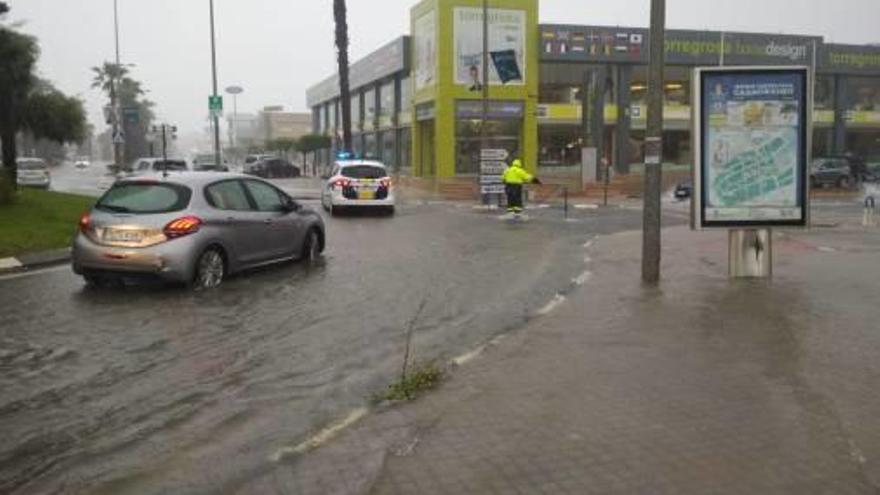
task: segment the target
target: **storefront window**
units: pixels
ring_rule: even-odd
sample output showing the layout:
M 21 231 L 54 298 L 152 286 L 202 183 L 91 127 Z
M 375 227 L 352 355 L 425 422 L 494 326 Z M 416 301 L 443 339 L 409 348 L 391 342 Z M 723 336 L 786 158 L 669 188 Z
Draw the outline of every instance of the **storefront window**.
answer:
M 581 88 L 577 86 L 565 85 L 542 85 L 540 89 L 540 94 L 539 99 L 540 103 L 549 104 L 576 104 L 581 102 Z
M 356 129 L 362 129 L 361 106 L 361 102 L 360 93 L 355 92 L 351 98 L 351 115 L 352 127 Z
M 396 140 L 395 131 L 392 130 L 381 133 L 381 161 L 387 166 L 393 168 L 397 168 L 395 144 Z
M 374 128 L 377 110 L 376 105 L 376 91 L 374 87 L 369 90 L 364 92 L 364 98 L 365 117 L 364 124 L 365 129 L 370 129 Z
M 401 87 L 400 96 L 401 99 L 399 108 L 401 112 L 410 112 L 412 107 L 411 94 L 411 86 L 412 82 L 410 78 L 406 76 L 406 78 L 401 79 L 400 83 Z
M 318 126 L 318 132 L 324 134 L 327 128 L 327 117 L 326 106 L 323 105 L 319 107 L 318 112 L 319 119 Z
M 393 80 L 382 85 L 380 89 L 380 108 L 379 112 L 380 120 L 380 124 L 384 127 L 390 126 L 395 112 L 394 84 Z
M 366 133 L 364 136 L 364 152 L 363 157 L 369 159 L 375 159 L 379 158 L 377 146 L 377 133 Z
M 578 125 L 547 125 L 539 127 L 539 167 L 562 167 L 579 166 L 581 162 L 582 127 Z
M 480 120 L 463 119 L 456 122 L 457 146 L 456 172 L 460 174 L 475 174 L 479 173 L 481 141 Z M 495 149 L 506 149 L 512 158 L 518 156 L 522 122 L 516 118 L 508 120 L 490 120 L 486 122 L 487 127 L 486 133 L 489 137 L 489 147 Z
M 399 149 L 399 155 L 397 161 L 398 169 L 405 168 L 409 168 L 411 165 L 410 161 L 412 144 L 411 137 L 411 128 L 406 128 L 398 131 L 400 144 Z
M 849 105 L 848 109 L 856 111 L 880 111 L 880 78 L 874 77 L 848 77 L 845 81 Z
M 337 111 L 338 107 L 337 100 L 329 104 L 328 117 L 329 117 L 328 122 L 328 128 L 332 133 L 337 127 Z
M 814 108 L 820 110 L 833 109 L 834 101 L 834 79 L 830 76 L 817 76 L 815 81 L 814 102 Z

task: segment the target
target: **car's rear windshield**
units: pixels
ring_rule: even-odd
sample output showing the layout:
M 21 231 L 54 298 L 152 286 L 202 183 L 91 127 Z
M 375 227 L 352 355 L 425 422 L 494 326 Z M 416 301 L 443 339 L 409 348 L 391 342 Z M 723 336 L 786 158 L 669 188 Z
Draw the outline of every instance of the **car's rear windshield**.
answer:
M 184 210 L 189 204 L 192 194 L 190 189 L 182 185 L 165 183 L 141 182 L 127 182 L 114 185 L 97 203 L 96 209 L 116 213 L 147 214 L 169 213 Z
M 187 166 L 184 161 L 172 160 L 166 161 L 158 161 L 153 164 L 153 170 L 156 171 L 187 171 Z
M 348 178 L 357 179 L 379 179 L 387 176 L 387 172 L 385 168 L 381 167 L 366 165 L 359 165 L 355 166 L 346 166 L 341 169 L 341 175 Z
M 39 170 L 46 169 L 47 165 L 45 162 L 36 160 L 27 160 L 18 162 L 17 166 L 19 170 Z

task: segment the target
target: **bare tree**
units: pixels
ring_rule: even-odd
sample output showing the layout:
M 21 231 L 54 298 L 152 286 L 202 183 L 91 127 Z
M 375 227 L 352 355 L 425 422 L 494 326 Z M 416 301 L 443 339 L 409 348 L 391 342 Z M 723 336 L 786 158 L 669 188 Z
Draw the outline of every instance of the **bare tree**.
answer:
M 352 152 L 351 103 L 349 81 L 349 58 L 348 54 L 349 42 L 347 20 L 347 10 L 345 0 L 334 0 L 335 39 L 338 55 L 338 65 L 340 92 L 340 105 L 343 135 L 343 150 Z

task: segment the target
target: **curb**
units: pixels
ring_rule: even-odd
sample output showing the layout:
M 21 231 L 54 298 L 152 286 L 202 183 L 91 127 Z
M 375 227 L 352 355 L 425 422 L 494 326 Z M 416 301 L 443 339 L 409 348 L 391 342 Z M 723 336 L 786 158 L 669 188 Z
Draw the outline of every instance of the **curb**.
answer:
M 62 264 L 71 260 L 71 248 L 64 248 L 54 250 L 24 254 L 17 257 L 0 258 L 0 275 L 2 275 L 32 270 L 48 266 Z

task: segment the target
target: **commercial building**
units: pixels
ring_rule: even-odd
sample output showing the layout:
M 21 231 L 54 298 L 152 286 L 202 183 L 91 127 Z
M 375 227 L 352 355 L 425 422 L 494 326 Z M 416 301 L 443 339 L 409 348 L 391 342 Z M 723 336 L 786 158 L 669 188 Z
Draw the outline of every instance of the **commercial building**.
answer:
M 589 127 L 594 131 L 602 154 L 621 174 L 642 161 L 646 106 L 649 31 L 643 28 L 546 24 L 538 23 L 538 0 L 493 0 L 489 18 L 490 54 L 505 52 L 518 62 L 520 77 L 502 82 L 494 65 L 490 63 L 490 100 L 486 126 L 492 148 L 505 148 L 545 174 L 579 175 L 584 132 L 581 97 L 586 79 L 591 92 L 598 87 L 604 96 L 604 109 Z M 477 174 L 481 134 L 482 12 L 479 0 L 425 0 L 411 8 L 411 36 L 401 36 L 351 66 L 351 104 L 355 153 L 375 157 L 395 167 L 409 169 L 414 176 L 449 178 Z M 880 46 L 828 44 L 820 36 L 672 30 L 666 33 L 666 69 L 664 123 L 664 162 L 690 165 L 691 79 L 693 67 L 720 65 L 809 66 L 815 72 L 814 156 L 849 152 L 880 161 Z M 308 89 L 307 98 L 314 132 L 339 137 L 339 80 L 334 76 Z M 332 159 L 334 149 L 321 158 L 326 162 Z

